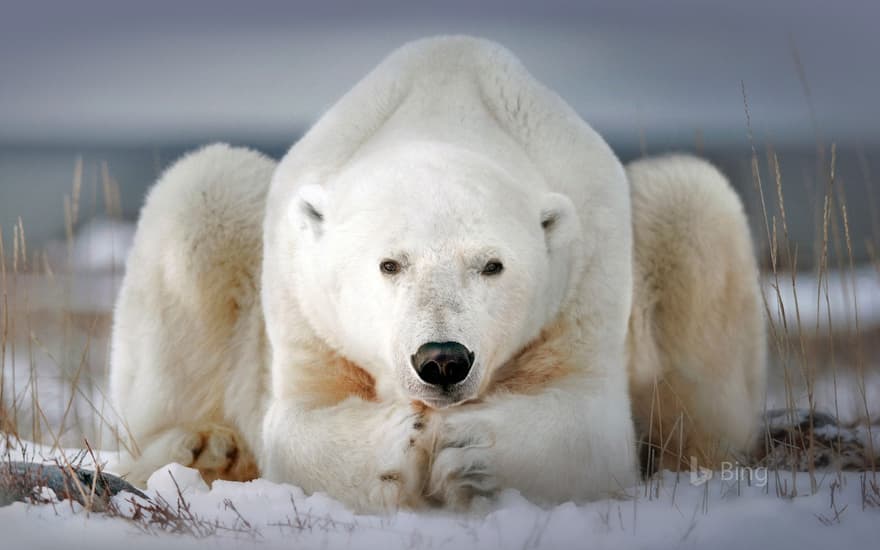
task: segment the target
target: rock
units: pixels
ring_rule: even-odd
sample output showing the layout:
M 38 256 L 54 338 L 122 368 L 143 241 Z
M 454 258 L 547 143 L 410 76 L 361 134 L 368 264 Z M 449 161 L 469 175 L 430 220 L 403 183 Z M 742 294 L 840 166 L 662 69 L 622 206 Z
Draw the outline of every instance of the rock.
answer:
M 94 511 L 104 511 L 113 496 L 121 492 L 128 492 L 145 499 L 149 499 L 143 493 L 119 477 L 98 471 L 49 464 L 9 461 L 0 464 L 0 506 L 5 506 L 15 502 L 47 502 L 47 492 L 39 490 L 44 487 L 50 489 L 59 500 L 71 499 Z

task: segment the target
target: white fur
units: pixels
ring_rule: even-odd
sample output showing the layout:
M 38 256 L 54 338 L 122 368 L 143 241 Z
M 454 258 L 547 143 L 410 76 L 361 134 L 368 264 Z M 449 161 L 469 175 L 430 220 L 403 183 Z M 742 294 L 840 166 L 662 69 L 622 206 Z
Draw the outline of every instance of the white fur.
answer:
M 264 477 L 328 493 L 363 511 L 436 503 L 464 509 L 502 487 L 515 487 L 539 503 L 596 498 L 630 486 L 636 478 L 635 436 L 627 384 L 627 336 L 633 296 L 633 251 L 629 190 L 625 171 L 603 140 L 558 97 L 535 81 L 511 54 L 491 42 L 461 37 L 417 41 L 396 51 L 328 111 L 276 167 L 257 153 L 215 145 L 184 158 L 167 172 L 153 190 L 144 208 L 115 315 L 111 392 L 126 421 L 130 453 L 120 468 L 140 482 L 164 460 L 205 461 L 229 446 L 213 444 L 215 432 L 232 428 L 242 437 L 229 461 L 214 469 L 221 478 L 248 471 L 247 458 L 254 455 Z M 454 395 L 440 395 L 417 377 L 408 360 L 422 343 L 460 341 L 476 354 L 475 366 Z M 561 360 L 557 374 L 513 387 L 500 382 L 528 345 Z M 333 375 L 351 363 L 369 374 L 374 395 L 346 395 L 326 404 L 319 395 L 344 383 Z M 504 263 L 502 274 L 488 278 L 479 272 L 489 259 Z M 379 272 L 384 259 L 398 260 L 403 269 L 394 277 Z
M 741 201 L 720 172 L 705 161 L 679 154 L 636 161 L 627 167 L 632 191 L 636 281 L 628 347 L 630 351 L 630 392 L 633 397 L 634 415 L 643 437 L 650 440 L 657 456 L 654 466 L 666 468 L 688 467 L 692 456 L 704 466 L 717 467 L 721 461 L 735 459 L 753 444 L 765 395 L 766 373 L 764 308 L 759 288 L 757 265 Z

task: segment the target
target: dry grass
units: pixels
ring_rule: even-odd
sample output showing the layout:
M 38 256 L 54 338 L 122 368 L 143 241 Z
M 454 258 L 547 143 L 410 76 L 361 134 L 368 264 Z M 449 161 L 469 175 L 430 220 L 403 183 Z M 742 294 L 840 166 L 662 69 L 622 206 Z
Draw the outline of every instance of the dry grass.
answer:
M 105 283 L 77 278 L 74 268 L 74 229 L 81 217 L 82 177 L 82 160 L 76 159 L 71 192 L 63 197 L 67 257 L 50 256 L 46 251 L 29 251 L 25 229 L 20 217 L 13 227 L 11 246 L 7 244 L 0 227 L 0 295 L 2 299 L 0 334 L 0 428 L 6 435 L 51 445 L 57 450 L 66 446 L 81 447 L 84 438 L 95 441 L 100 449 L 118 447 L 115 414 L 106 398 L 104 382 L 109 372 L 109 345 L 110 313 L 107 307 L 89 303 L 95 296 L 81 296 L 82 287 L 96 287 L 105 294 L 103 303 L 110 304 L 119 275 L 112 272 L 101 276 Z M 104 195 L 106 207 L 104 214 L 112 220 L 119 216 L 118 188 L 104 165 L 100 192 L 96 181 L 92 196 Z M 93 208 L 92 217 L 101 214 Z
M 149 500 L 130 496 L 122 505 L 114 502 L 110 515 L 122 518 L 128 521 L 144 534 L 153 535 L 168 534 L 185 535 L 200 539 L 209 537 L 222 533 L 230 533 L 256 540 L 261 538 L 260 532 L 238 512 L 233 503 L 227 499 L 224 504 L 226 510 L 234 511 L 235 519 L 230 525 L 215 518 L 204 517 L 195 512 L 190 502 L 185 497 L 173 474 L 172 478 L 176 491 L 174 499 L 170 501 L 160 494 Z
M 860 316 L 852 236 L 843 182 L 837 176 L 838 150 L 836 143 L 825 147 L 816 126 L 816 176 L 822 191 L 817 195 L 816 238 L 812 277 L 818 281 L 815 294 L 797 295 L 803 286 L 798 284 L 799 271 L 794 267 L 803 264 L 798 247 L 790 235 L 784 188 L 780 159 L 773 147 L 767 146 L 765 155 L 759 155 L 754 137 L 746 87 L 742 82 L 742 95 L 750 152 L 753 197 L 745 197 L 743 202 L 757 204 L 761 230 L 755 237 L 758 250 L 766 249 L 769 253 L 768 270 L 762 275 L 770 281 L 770 292 L 764 293 L 764 305 L 768 320 L 768 338 L 771 375 L 781 377 L 784 406 L 789 426 L 784 432 L 771 433 L 769 425 L 754 454 L 739 460 L 745 466 L 770 468 L 777 496 L 788 498 L 797 496 L 797 476 L 808 475 L 811 493 L 819 492 L 822 483 L 816 469 L 845 469 L 866 469 L 864 506 L 876 506 L 877 469 L 874 439 L 880 418 L 874 418 L 869 397 L 869 376 L 880 372 L 880 326 L 863 326 Z M 863 152 L 859 151 L 859 161 L 874 232 L 865 244 L 876 272 L 880 276 L 877 252 L 880 235 L 870 167 Z M 667 454 L 686 464 L 688 458 L 679 450 L 670 448 L 673 432 L 684 423 L 670 427 L 667 440 L 656 442 L 647 434 L 649 444 L 641 448 L 648 464 L 654 454 Z M 838 398 L 843 392 L 841 384 L 854 381 L 861 405 L 857 421 L 843 418 Z M 836 303 L 833 309 L 851 312 L 842 326 L 835 326 L 829 284 L 832 273 L 842 279 L 846 295 L 845 304 Z M 660 498 L 661 477 L 646 479 L 642 493 L 644 498 Z M 815 419 L 825 417 L 829 413 L 838 428 L 836 436 L 816 435 L 829 425 L 815 426 Z M 856 449 L 858 461 L 853 460 L 853 441 L 844 435 L 863 429 L 863 445 Z M 818 403 L 817 392 L 830 379 L 833 397 L 831 402 Z M 802 67 L 794 50 L 796 64 L 809 104 L 809 93 Z M 808 308 L 821 313 L 812 324 L 805 321 L 802 312 Z M 842 509 L 829 518 L 819 518 L 822 522 L 838 523 Z M 789 288 L 794 297 L 793 304 L 783 296 Z M 770 174 L 771 184 L 766 186 L 764 174 Z M 679 477 L 672 489 L 673 503 Z M 697 150 L 703 148 L 698 133 Z M 835 488 L 832 480 L 830 488 L 833 499 Z

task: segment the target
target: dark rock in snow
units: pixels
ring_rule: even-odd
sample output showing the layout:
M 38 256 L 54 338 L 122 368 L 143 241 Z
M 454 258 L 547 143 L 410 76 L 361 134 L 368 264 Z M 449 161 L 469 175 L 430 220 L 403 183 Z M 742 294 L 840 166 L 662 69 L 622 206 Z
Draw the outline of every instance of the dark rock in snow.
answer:
M 59 465 L 11 461 L 0 463 L 0 506 L 5 506 L 17 501 L 22 502 L 46 502 L 47 498 L 40 492 L 40 488 L 45 487 L 51 489 L 59 499 L 71 499 L 95 511 L 104 511 L 111 497 L 121 492 L 128 492 L 147 500 L 147 496 L 119 477 L 101 472 Z

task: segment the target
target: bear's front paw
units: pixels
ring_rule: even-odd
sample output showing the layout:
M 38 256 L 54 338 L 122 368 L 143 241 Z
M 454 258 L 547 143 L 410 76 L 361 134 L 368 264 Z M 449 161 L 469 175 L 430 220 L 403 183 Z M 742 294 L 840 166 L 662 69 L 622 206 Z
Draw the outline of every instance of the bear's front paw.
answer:
M 495 463 L 494 454 L 496 449 L 494 433 L 487 421 L 462 410 L 456 410 L 444 415 L 436 422 L 434 441 L 434 455 L 425 495 L 429 502 L 454 510 L 465 511 L 484 505 L 493 498 L 499 489 L 499 485 L 495 472 Z
M 432 451 L 433 431 L 428 427 L 431 420 L 424 408 L 414 405 L 407 405 L 391 409 L 383 424 L 376 433 L 378 460 L 378 468 L 369 500 L 386 510 L 393 510 L 399 508 L 419 508 L 425 505 L 423 494 Z
M 205 481 L 210 484 L 219 479 L 238 481 L 247 481 L 260 477 L 255 460 L 238 434 L 232 429 L 225 426 L 213 424 L 207 424 L 193 429 L 183 441 L 183 445 L 178 454 L 185 456 L 186 450 L 191 455 L 191 461 L 177 461 L 182 464 L 199 470 Z

